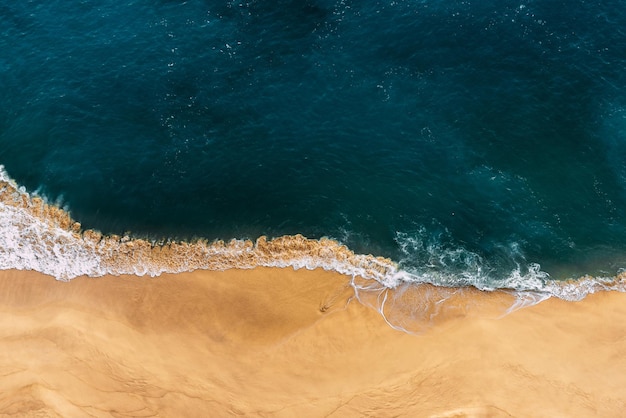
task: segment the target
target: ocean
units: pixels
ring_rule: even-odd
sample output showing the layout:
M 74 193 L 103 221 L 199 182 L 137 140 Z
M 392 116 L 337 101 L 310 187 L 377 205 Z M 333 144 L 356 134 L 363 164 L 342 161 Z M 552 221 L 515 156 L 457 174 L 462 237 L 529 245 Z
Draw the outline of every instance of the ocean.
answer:
M 386 287 L 426 283 L 459 288 L 506 289 L 574 300 L 599 289 L 625 290 L 626 244 L 626 8 L 620 1 L 556 1 L 324 0 L 223 2 L 204 0 L 176 1 L 30 1 L 0 4 L 0 185 L 0 268 L 34 269 L 65 280 L 84 274 L 156 274 L 200 268 L 248 268 L 260 265 L 324 268 L 367 278 Z M 158 261 L 153 252 L 167 253 L 168 261 Z

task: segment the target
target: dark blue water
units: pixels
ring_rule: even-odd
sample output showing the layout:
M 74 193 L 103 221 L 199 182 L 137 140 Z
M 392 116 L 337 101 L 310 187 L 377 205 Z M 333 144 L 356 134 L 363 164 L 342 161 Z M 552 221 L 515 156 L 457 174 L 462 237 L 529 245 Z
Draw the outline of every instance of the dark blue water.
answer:
M 410 269 L 446 270 L 461 276 L 479 271 L 493 278 L 536 262 L 555 279 L 600 273 L 613 274 L 626 265 L 626 5 L 617 1 L 264 1 L 51 1 L 3 2 L 0 6 L 0 162 L 18 183 L 63 205 L 87 228 L 152 237 L 227 239 L 302 233 L 311 238 L 326 236 L 338 239 L 357 252 L 388 256 Z

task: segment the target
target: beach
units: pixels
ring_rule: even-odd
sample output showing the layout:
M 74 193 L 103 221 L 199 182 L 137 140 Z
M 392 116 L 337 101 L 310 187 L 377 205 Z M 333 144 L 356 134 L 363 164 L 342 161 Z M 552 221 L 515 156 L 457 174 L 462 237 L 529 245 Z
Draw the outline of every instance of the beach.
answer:
M 9 416 L 275 416 L 279 417 L 410 416 L 456 417 L 461 416 L 620 416 L 626 406 L 626 294 L 602 291 L 575 303 L 554 298 L 503 316 L 497 314 L 507 296 L 470 290 L 457 301 L 466 307 L 440 312 L 417 336 L 392 329 L 378 312 L 355 300 L 350 277 L 318 269 L 314 271 L 273 268 L 257 268 L 249 270 L 199 271 L 151 278 L 131 276 L 80 277 L 64 283 L 39 273 L 13 270 L 0 271 L 0 413 Z
M 626 220 L 626 8 L 591 0 L 568 8 L 562 2 L 306 1 L 253 2 L 161 1 L 52 1 L 0 3 L 0 239 L 0 417 L 400 417 L 620 417 L 626 415 Z

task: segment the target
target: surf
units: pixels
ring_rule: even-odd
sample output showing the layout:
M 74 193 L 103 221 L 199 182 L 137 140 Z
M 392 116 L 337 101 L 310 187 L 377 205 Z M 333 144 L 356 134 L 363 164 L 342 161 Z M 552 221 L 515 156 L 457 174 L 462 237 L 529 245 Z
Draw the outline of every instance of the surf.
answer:
M 252 269 L 258 267 L 331 270 L 350 277 L 356 299 L 380 312 L 392 327 L 408 332 L 415 332 L 446 310 L 446 303 L 458 309 L 458 296 L 483 292 L 507 294 L 513 298 L 501 309 L 503 314 L 555 297 L 574 302 L 598 291 L 626 291 L 626 271 L 607 277 L 588 276 L 562 281 L 553 280 L 534 263 L 523 273 L 517 268 L 495 286 L 480 275 L 479 264 L 464 272 L 432 270 L 432 265 L 425 265 L 422 271 L 401 268 L 402 264 L 385 257 L 356 253 L 338 241 L 330 238 L 310 239 L 300 235 L 287 235 L 274 238 L 260 237 L 255 240 L 235 239 L 228 241 L 199 239 L 191 242 L 170 240 L 148 240 L 130 235 L 105 235 L 93 229 L 86 229 L 71 217 L 69 211 L 56 205 L 18 185 L 0 165 L 0 269 L 34 270 L 51 276 L 61 281 L 69 281 L 80 276 L 98 277 L 106 275 L 158 276 L 164 273 L 178 273 L 199 270 Z M 446 249 L 431 247 L 432 257 L 441 260 L 458 257 L 480 263 L 472 254 L 459 254 L 460 249 L 455 249 L 455 254 L 445 254 Z

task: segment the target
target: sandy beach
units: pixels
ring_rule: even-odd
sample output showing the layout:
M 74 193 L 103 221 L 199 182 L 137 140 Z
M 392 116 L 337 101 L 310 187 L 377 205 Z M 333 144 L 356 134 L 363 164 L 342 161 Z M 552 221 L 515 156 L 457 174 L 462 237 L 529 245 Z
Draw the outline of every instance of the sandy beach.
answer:
M 128 276 L 122 277 L 78 278 L 66 284 L 34 272 L 0 271 L 0 414 L 11 416 L 115 417 L 128 416 L 269 416 L 288 417 L 403 416 L 446 417 L 469 416 L 589 416 L 622 417 L 626 402 L 626 294 L 613 292 L 597 293 L 577 303 L 551 299 L 500 318 L 487 312 L 500 310 L 503 296 L 469 291 L 462 299 L 470 298 L 480 315 L 466 309 L 441 313 L 421 335 L 411 335 L 392 329 L 379 313 L 350 298 L 354 295 L 348 277 L 329 272 L 268 268 L 250 270 L 204 271 L 151 278 Z

